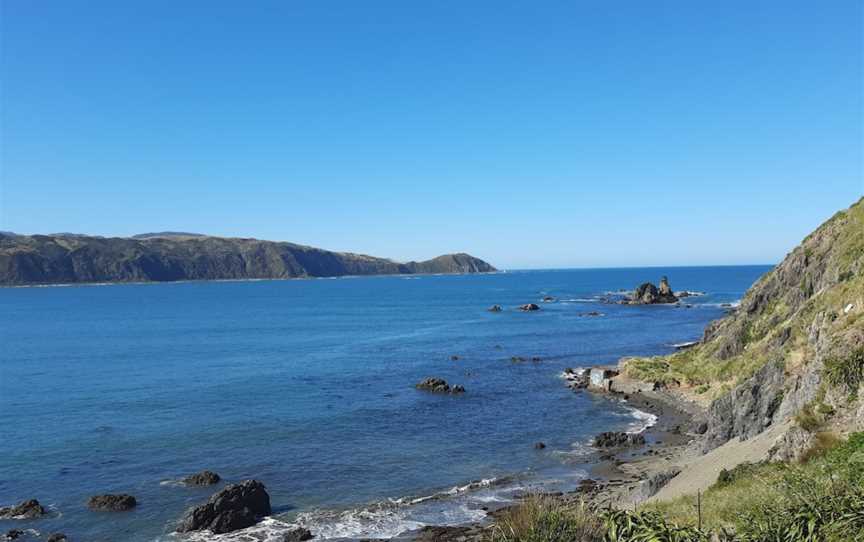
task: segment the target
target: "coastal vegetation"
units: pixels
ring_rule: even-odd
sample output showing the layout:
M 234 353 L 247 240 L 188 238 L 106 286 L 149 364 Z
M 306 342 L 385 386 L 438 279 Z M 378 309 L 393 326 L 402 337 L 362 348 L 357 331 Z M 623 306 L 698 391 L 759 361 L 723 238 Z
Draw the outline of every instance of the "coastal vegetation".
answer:
M 708 542 L 864 542 L 864 433 L 858 432 L 842 442 L 832 435 L 824 437 L 814 449 L 812 456 L 802 463 L 765 462 L 742 464 L 729 471 L 723 471 L 717 482 L 703 494 L 683 496 L 671 501 L 647 504 L 636 510 L 594 509 L 583 501 L 569 503 L 543 496 L 532 496 L 500 517 L 491 533 L 493 542 Z

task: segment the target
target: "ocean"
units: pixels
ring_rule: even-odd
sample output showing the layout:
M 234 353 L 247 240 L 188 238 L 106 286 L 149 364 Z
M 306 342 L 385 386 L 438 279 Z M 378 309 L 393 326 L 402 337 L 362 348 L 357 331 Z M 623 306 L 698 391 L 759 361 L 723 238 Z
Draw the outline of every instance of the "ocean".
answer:
M 568 390 L 560 375 L 565 368 L 613 363 L 623 356 L 669 354 L 675 344 L 699 339 L 706 324 L 722 315 L 769 266 L 518 271 L 481 275 L 360 277 L 306 280 L 99 285 L 0 289 L 0 408 L 4 427 L 0 446 L 0 506 L 35 497 L 50 510 L 48 517 L 31 521 L 0 521 L 0 529 L 22 528 L 66 533 L 72 541 L 161 541 L 209 538 L 173 534 L 174 525 L 188 507 L 205 501 L 219 486 L 192 489 L 176 481 L 203 468 L 215 471 L 228 483 L 252 477 L 266 483 L 275 513 L 260 525 L 216 540 L 274 540 L 293 525 L 306 525 L 319 538 L 386 538 L 428 524 L 457 524 L 483 519 L 484 509 L 530 490 L 567 490 L 585 477 L 591 436 L 606 430 L 637 430 L 652 422 L 651 416 L 610 398 Z M 601 302 L 606 295 L 667 274 L 674 289 L 700 291 L 706 295 L 684 299 L 691 307 L 614 305 Z M 130 493 L 140 502 L 132 512 L 98 513 L 87 510 L 87 497 L 104 493 Z M 467 388 L 463 395 L 435 395 L 413 389 L 425 377 L 440 377 Z M 516 305 L 538 302 L 541 311 L 519 312 Z M 485 310 L 495 303 L 505 308 L 498 314 Z

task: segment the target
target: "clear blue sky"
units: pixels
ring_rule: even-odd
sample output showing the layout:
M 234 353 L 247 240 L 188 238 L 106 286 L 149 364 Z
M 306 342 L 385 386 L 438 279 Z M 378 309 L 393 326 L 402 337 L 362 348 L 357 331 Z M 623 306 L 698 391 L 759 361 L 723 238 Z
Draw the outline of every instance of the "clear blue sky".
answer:
M 29 233 L 68 231 L 106 235 L 175 230 L 291 241 L 406 260 L 455 251 L 469 251 L 503 268 L 775 262 L 823 220 L 864 194 L 862 83 L 862 1 L 587 2 L 349 1 L 216 2 L 210 1 L 73 2 L 1 0 L 2 166 L 0 187 L 0 229 Z

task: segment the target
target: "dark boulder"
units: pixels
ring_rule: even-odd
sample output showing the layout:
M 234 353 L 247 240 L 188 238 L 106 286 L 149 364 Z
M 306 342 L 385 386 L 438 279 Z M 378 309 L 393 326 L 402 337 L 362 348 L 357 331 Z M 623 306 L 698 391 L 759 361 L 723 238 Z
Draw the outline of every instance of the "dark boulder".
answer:
M 640 433 L 612 432 L 603 432 L 594 437 L 593 446 L 600 448 L 609 448 L 641 445 L 645 444 L 645 437 Z
M 534 444 L 534 449 L 540 450 L 541 449 L 545 449 L 546 447 L 545 443 L 541 442 L 538 442 Z
M 102 495 L 93 496 L 88 500 L 87 505 L 91 510 L 98 511 L 129 511 L 137 505 L 136 497 L 126 494 L 106 494 Z
M 45 514 L 45 510 L 36 499 L 30 499 L 13 506 L 0 508 L 0 519 L 32 519 L 37 518 Z
M 519 306 L 519 310 L 527 312 L 540 310 L 540 308 L 537 304 L 533 303 L 530 303 Z
M 465 388 L 460 385 L 455 385 L 451 387 L 445 380 L 438 378 L 428 378 L 415 385 L 415 389 L 437 393 L 442 393 L 457 394 L 465 392 Z
M 301 527 L 297 527 L 286 533 L 282 535 L 282 542 L 304 542 L 315 537 L 309 530 Z
M 5 539 L 8 540 L 15 540 L 26 533 L 22 530 L 16 529 L 12 529 L 8 531 L 7 531 L 5 535 Z
M 218 474 L 208 470 L 204 470 L 186 477 L 182 481 L 184 484 L 198 486 L 203 486 L 217 484 L 221 479 Z
M 47 542 L 65 542 L 67 541 L 67 537 L 65 534 L 61 533 L 53 533 L 48 537 Z
M 263 517 L 271 514 L 270 498 L 263 483 L 255 480 L 246 480 L 240 483 L 229 485 L 213 495 L 207 502 L 188 511 L 178 526 L 178 532 L 187 532 L 203 530 L 209 530 L 215 534 L 227 533 L 253 525 Z

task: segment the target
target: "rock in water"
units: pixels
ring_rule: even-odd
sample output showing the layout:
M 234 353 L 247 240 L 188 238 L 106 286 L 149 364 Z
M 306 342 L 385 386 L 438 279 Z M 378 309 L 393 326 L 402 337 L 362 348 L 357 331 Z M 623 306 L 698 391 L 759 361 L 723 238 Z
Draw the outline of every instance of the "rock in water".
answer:
M 528 312 L 531 311 L 536 311 L 540 310 L 540 308 L 537 304 L 533 303 L 527 303 L 529 304 L 520 305 L 519 310 Z
M 217 484 L 221 479 L 219 475 L 209 470 L 204 470 L 186 477 L 182 481 L 183 483 L 188 485 L 203 486 Z
M 664 275 L 661 279 L 659 288 L 652 283 L 647 282 L 640 285 L 626 302 L 629 304 L 655 304 L 674 303 L 678 302 L 678 298 L 674 295 L 666 277 Z
M 213 495 L 208 502 L 189 510 L 177 528 L 178 532 L 187 532 L 203 530 L 209 530 L 215 534 L 227 533 L 253 525 L 261 518 L 271 513 L 270 498 L 263 483 L 256 480 L 247 480 L 240 483 L 229 485 Z
M 48 537 L 47 542 L 66 542 L 67 538 L 65 534 L 61 533 L 53 533 Z
M 454 385 L 452 388 L 445 380 L 438 378 L 428 378 L 415 385 L 415 388 L 420 390 L 429 391 L 435 393 L 444 393 L 457 394 L 465 392 L 465 388 L 460 385 Z
M 25 534 L 25 531 L 24 531 L 17 529 L 12 529 L 8 531 L 7 531 L 5 535 L 6 540 L 15 540 L 19 538 L 21 536 Z
M 593 444 L 595 447 L 606 448 L 640 445 L 645 443 L 644 435 L 622 432 L 603 432 L 595 436 Z
M 32 519 L 37 518 L 45 514 L 45 510 L 36 499 L 32 499 L 23 501 L 17 505 L 9 507 L 4 507 L 0 508 L 0 519 Z
M 494 305 L 493 305 L 487 309 L 490 312 L 502 312 L 503 309 L 502 309 L 501 305 L 496 305 L 498 304 Z
M 547 448 L 546 447 L 545 443 L 541 442 L 537 442 L 536 444 L 535 442 L 534 448 L 538 450 L 543 449 Z
M 104 494 L 90 497 L 87 504 L 90 509 L 96 511 L 129 511 L 137 505 L 136 497 L 126 494 Z

